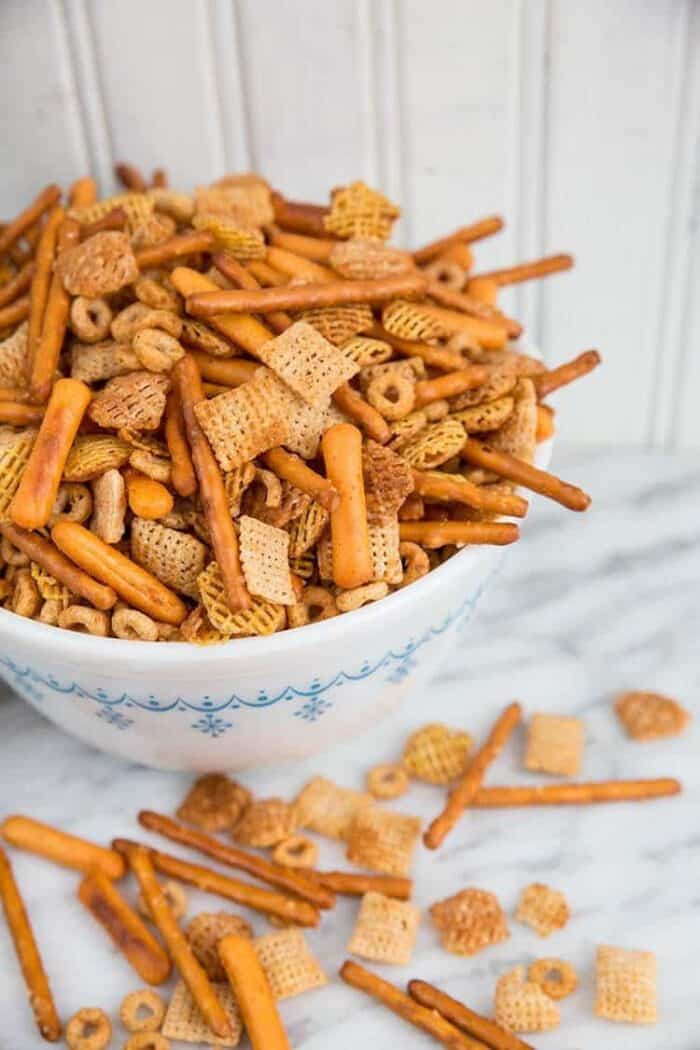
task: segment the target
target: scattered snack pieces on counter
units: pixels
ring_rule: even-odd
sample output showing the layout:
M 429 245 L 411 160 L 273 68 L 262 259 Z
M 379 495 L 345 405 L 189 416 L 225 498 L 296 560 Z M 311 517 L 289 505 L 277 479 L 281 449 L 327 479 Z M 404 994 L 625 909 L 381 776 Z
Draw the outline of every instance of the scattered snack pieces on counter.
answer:
M 76 632 L 136 641 L 208 644 L 299 627 L 361 608 L 421 578 L 469 544 L 512 544 L 529 506 L 515 486 L 535 491 L 580 512 L 591 502 L 583 491 L 534 466 L 535 446 L 555 433 L 554 413 L 545 398 L 596 368 L 601 357 L 592 349 L 551 370 L 515 343 L 523 328 L 497 306 L 501 287 L 569 269 L 573 258 L 558 255 L 486 273 L 474 272 L 473 245 L 503 228 L 499 215 L 483 218 L 411 253 L 387 244 L 401 209 L 359 180 L 334 189 L 326 206 L 288 201 L 257 174 L 233 174 L 185 194 L 169 187 L 163 168 L 149 181 L 131 164 L 114 168 L 125 191 L 100 200 L 92 178 L 77 179 L 66 196 L 51 184 L 0 234 L 0 606 L 19 615 Z
M 529 722 L 525 758 L 525 767 L 531 771 L 548 773 L 570 777 L 576 776 L 580 771 L 584 740 L 584 727 L 582 722 L 575 718 L 544 714 L 534 714 Z
M 675 699 L 653 692 L 627 692 L 618 696 L 615 702 L 615 709 L 618 717 L 629 736 L 636 740 L 645 741 L 680 735 L 688 725 L 692 717 Z
M 410 962 L 420 919 L 420 910 L 410 902 L 395 900 L 375 892 L 369 892 L 363 896 L 353 933 L 347 947 L 348 952 L 370 960 L 404 966 Z

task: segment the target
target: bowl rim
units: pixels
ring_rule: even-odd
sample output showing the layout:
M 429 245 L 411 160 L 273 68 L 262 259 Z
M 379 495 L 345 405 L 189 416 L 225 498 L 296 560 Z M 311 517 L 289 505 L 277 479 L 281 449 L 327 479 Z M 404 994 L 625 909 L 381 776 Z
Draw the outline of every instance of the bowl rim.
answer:
M 101 657 L 119 660 L 129 654 L 131 663 L 178 666 L 260 656 L 273 656 L 287 649 L 295 649 L 306 642 L 322 644 L 333 641 L 341 632 L 368 627 L 388 616 L 394 619 L 416 599 L 427 598 L 431 591 L 440 588 L 452 578 L 461 578 L 492 556 L 494 551 L 508 549 L 489 546 L 467 546 L 423 577 L 377 601 L 350 612 L 315 623 L 287 629 L 265 636 L 234 638 L 209 645 L 199 645 L 188 642 L 136 642 L 132 640 L 100 637 L 62 629 L 20 616 L 0 607 L 0 635 L 17 637 L 44 650 L 57 651 L 68 662 L 80 662 L 81 657 L 92 660 Z M 537 446 L 536 462 L 538 466 L 547 467 L 554 442 L 551 438 Z M 519 341 L 509 346 L 531 356 L 543 359 L 540 349 L 527 341 Z

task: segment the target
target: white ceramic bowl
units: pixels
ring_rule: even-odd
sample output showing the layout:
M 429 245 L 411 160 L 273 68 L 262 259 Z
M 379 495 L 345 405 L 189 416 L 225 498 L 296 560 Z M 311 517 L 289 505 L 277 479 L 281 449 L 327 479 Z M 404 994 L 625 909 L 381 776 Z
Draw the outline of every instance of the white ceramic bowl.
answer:
M 474 547 L 465 549 L 420 580 L 377 603 L 327 621 L 265 637 L 235 640 L 215 646 L 199 647 L 183 643 L 141 643 L 88 636 L 47 626 L 0 609 L 0 675 L 29 703 L 65 731 L 102 750 L 156 768 L 204 771 L 215 769 L 233 770 L 308 756 L 370 726 L 397 707 L 408 694 L 426 683 L 459 633 L 465 629 L 483 591 L 503 562 L 504 548 Z M 547 464 L 550 451 L 547 443 L 538 449 L 538 463 Z

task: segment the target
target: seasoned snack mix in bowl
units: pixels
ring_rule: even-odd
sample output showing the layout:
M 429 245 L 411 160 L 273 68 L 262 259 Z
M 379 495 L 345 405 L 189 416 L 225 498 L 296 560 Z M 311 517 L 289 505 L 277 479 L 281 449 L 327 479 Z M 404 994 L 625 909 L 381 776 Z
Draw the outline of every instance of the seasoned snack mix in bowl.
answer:
M 152 765 L 201 769 L 252 764 L 313 752 L 372 721 L 427 678 L 501 560 L 502 548 L 516 541 L 529 504 L 524 491 L 539 493 L 577 512 L 587 509 L 589 496 L 544 470 L 555 422 L 546 396 L 596 367 L 600 356 L 592 350 L 551 371 L 520 338 L 522 326 L 496 305 L 501 286 L 570 268 L 571 256 L 560 255 L 485 274 L 473 273 L 472 245 L 504 225 L 499 217 L 484 218 L 412 253 L 387 244 L 400 208 L 360 181 L 335 189 L 326 206 L 288 201 L 257 175 L 230 175 L 188 194 L 168 188 L 161 173 L 152 187 L 129 166 L 119 166 L 125 192 L 99 200 L 93 179 L 79 179 L 67 192 L 51 185 L 0 232 L 0 672 L 22 695 L 70 732 L 106 750 Z

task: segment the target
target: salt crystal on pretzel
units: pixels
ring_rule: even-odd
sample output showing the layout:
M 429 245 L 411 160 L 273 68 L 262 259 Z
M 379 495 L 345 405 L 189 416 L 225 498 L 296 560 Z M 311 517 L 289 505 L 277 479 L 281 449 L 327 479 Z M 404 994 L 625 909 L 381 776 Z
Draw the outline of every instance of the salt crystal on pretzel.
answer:
M 289 546 L 289 534 L 283 530 L 269 525 L 249 516 L 245 515 L 239 521 L 239 537 L 241 562 L 248 589 L 251 594 L 281 605 L 296 604 L 296 598 L 292 584 L 288 558 Z
M 346 279 L 373 279 L 410 272 L 414 266 L 413 261 L 409 253 L 384 244 L 379 239 L 364 237 L 354 237 L 349 240 L 341 241 L 334 245 L 328 258 L 328 262 L 334 270 Z
M 184 981 L 180 980 L 176 985 L 170 1000 L 161 1031 L 162 1036 L 169 1039 L 198 1044 L 206 1043 L 223 1047 L 234 1047 L 238 1045 L 243 1031 L 242 1020 L 232 991 L 226 982 L 212 983 L 212 988 L 223 1009 L 231 1032 L 230 1036 L 223 1037 L 214 1033 L 205 1021 L 193 997 Z
M 54 271 L 62 281 L 67 291 L 73 295 L 97 298 L 117 291 L 138 278 L 138 268 L 128 237 L 121 232 L 107 231 L 95 235 L 87 240 L 61 253 L 56 260 Z
M 391 234 L 393 223 L 401 214 L 400 208 L 392 203 L 386 196 L 372 189 L 360 180 L 332 191 L 330 212 L 323 219 L 325 230 L 341 238 L 361 237 L 387 240 Z
M 135 353 L 127 346 L 110 340 L 100 343 L 84 345 L 79 343 L 72 346 L 70 353 L 71 368 L 70 373 L 71 377 L 89 383 L 95 383 L 139 370 L 139 360 Z
M 36 437 L 36 430 L 26 430 L 18 432 L 9 430 L 5 432 L 0 431 L 0 523 L 9 522 L 9 508 L 20 484 L 25 468 L 30 456 Z
M 503 910 L 497 897 L 491 892 L 474 888 L 468 888 L 451 897 L 435 903 L 429 910 L 434 924 L 440 934 L 443 948 L 449 952 L 461 955 L 473 955 L 488 947 L 506 940 L 510 936 Z
M 374 321 L 371 307 L 366 304 L 352 304 L 327 307 L 317 307 L 304 310 L 299 315 L 299 320 L 309 324 L 331 343 L 340 346 L 355 336 L 371 328 Z
M 395 521 L 398 509 L 413 490 L 414 484 L 411 470 L 404 459 L 391 450 L 371 440 L 366 440 L 363 449 L 362 458 L 368 521 L 369 525 L 388 525 Z
M 420 818 L 375 807 L 363 807 L 356 812 L 347 834 L 347 859 L 360 867 L 390 875 L 406 876 L 409 872 L 413 855 L 421 829 Z
M 283 606 L 258 598 L 253 598 L 249 609 L 232 613 L 226 600 L 221 574 L 217 562 L 211 562 L 207 569 L 199 575 L 197 582 L 201 600 L 211 624 L 226 637 L 272 634 L 284 627 L 286 620 L 285 610 Z
M 422 470 L 432 469 L 445 463 L 460 452 L 465 443 L 465 432 L 461 423 L 450 416 L 436 423 L 430 424 L 401 446 L 401 455 L 412 467 Z
M 262 368 L 254 374 L 253 378 L 236 388 L 196 405 L 195 414 L 210 443 L 222 470 L 230 471 L 246 463 L 262 452 L 286 442 L 289 432 L 288 412 L 293 396 L 284 385 L 271 370 Z
M 283 333 L 259 348 L 258 355 L 297 395 L 310 404 L 319 408 L 325 408 L 332 393 L 341 385 L 353 377 L 359 371 L 359 366 L 345 355 L 308 323 L 296 322 Z
M 14 332 L 0 343 L 0 384 L 20 387 L 25 385 L 27 376 L 28 350 L 28 322 L 25 321 L 16 328 Z
M 373 961 L 395 965 L 406 965 L 410 962 L 420 920 L 420 909 L 409 901 L 396 900 L 377 892 L 368 892 L 362 898 L 361 905 L 351 937 L 347 947 L 348 952 Z
M 346 838 L 356 814 L 365 808 L 374 806 L 374 799 L 371 794 L 342 787 L 323 777 L 316 777 L 307 783 L 295 800 L 294 805 L 298 826 L 328 837 L 342 840 Z
M 208 554 L 206 546 L 192 535 L 168 528 L 155 521 L 136 517 L 132 520 L 130 547 L 132 559 L 169 587 L 190 597 L 197 598 L 199 594 L 197 580 L 204 569 Z
M 288 998 L 325 986 L 328 982 L 328 978 L 312 953 L 301 930 L 295 927 L 291 927 L 254 939 L 253 946 L 264 971 L 274 998 L 278 1000 Z
M 100 426 L 108 429 L 129 428 L 152 431 L 158 428 L 165 410 L 167 393 L 171 382 L 167 376 L 143 371 L 139 371 L 111 379 L 102 390 L 95 395 L 88 411 L 89 416 Z

